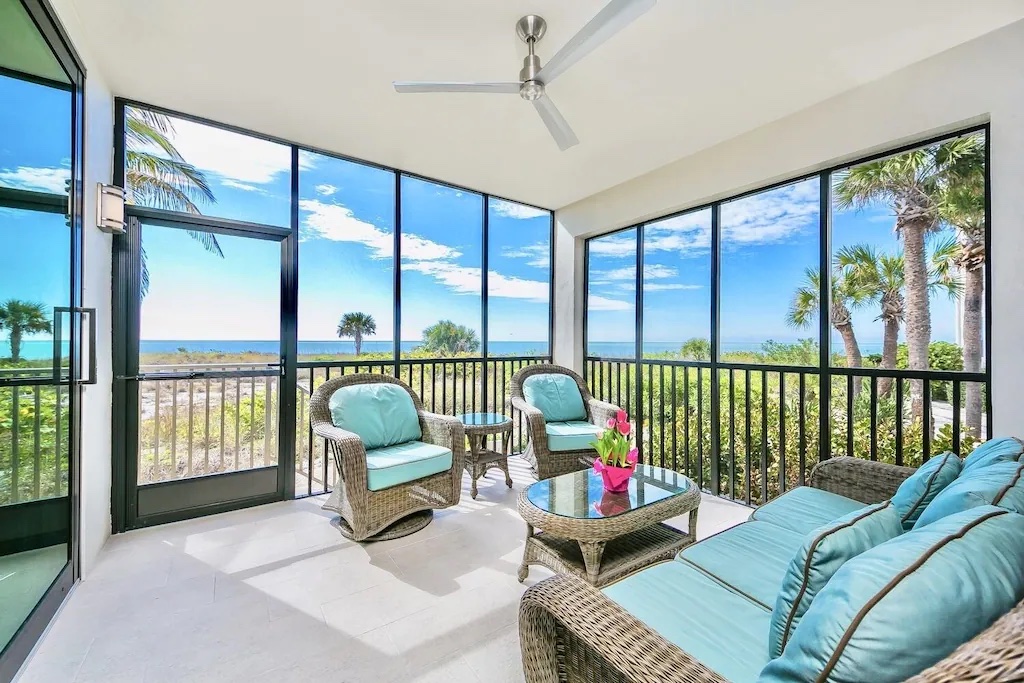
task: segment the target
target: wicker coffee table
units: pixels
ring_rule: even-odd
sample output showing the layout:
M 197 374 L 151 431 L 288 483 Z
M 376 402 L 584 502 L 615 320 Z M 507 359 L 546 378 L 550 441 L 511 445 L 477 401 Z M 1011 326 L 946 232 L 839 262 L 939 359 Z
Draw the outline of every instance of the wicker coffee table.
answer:
M 699 488 L 684 475 L 655 466 L 638 465 L 625 494 L 605 493 L 601 477 L 591 469 L 574 472 L 538 482 L 523 490 L 518 499 L 518 510 L 527 524 L 526 545 L 518 576 L 520 582 L 525 581 L 531 564 L 539 564 L 559 573 L 571 573 L 596 586 L 602 586 L 648 565 L 670 558 L 695 540 L 698 507 L 701 497 Z M 683 532 L 660 522 L 689 513 L 688 532 Z
M 505 415 L 492 413 L 472 413 L 457 416 L 463 423 L 470 447 L 465 458 L 465 468 L 471 477 L 471 496 L 474 500 L 478 495 L 477 479 L 485 474 L 489 468 L 496 467 L 504 472 L 506 485 L 511 489 L 512 483 L 507 462 L 513 426 L 512 420 Z M 499 449 L 488 448 L 487 441 L 488 437 L 493 437 L 500 444 Z

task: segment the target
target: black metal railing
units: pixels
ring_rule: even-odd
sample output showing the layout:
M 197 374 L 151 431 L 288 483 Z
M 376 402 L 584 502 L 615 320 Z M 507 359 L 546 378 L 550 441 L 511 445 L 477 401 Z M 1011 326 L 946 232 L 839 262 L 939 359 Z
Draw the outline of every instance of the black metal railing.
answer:
M 0 378 L 22 380 L 26 382 L 0 388 L 0 505 L 17 503 L 66 495 L 68 490 L 68 458 L 67 423 L 69 394 L 66 386 L 52 383 L 53 369 L 12 368 L 0 370 Z
M 550 358 L 535 356 L 472 358 L 402 358 L 397 365 L 390 361 L 376 361 L 298 362 L 298 386 L 296 448 L 296 496 L 315 495 L 330 492 L 335 482 L 336 470 L 325 456 L 326 450 L 323 440 L 313 437 L 309 422 L 309 399 L 316 387 L 328 379 L 361 372 L 385 374 L 399 377 L 417 392 L 428 411 L 451 415 L 476 412 L 508 413 L 505 405 L 509 395 L 510 379 L 516 371 L 528 365 L 550 362 Z M 520 452 L 525 448 L 527 433 L 526 420 L 520 415 L 513 415 L 512 452 Z
M 628 360 L 588 358 L 585 369 L 594 396 L 623 406 L 638 426 L 637 437 L 643 461 L 683 472 L 709 492 L 749 504 L 761 504 L 804 482 L 814 464 L 833 455 L 846 455 L 917 467 L 933 454 L 947 450 L 962 453 L 989 436 L 987 422 L 983 416 L 980 426 L 967 426 L 962 405 L 970 384 L 985 394 L 985 375 L 959 372 L 892 370 L 873 368 L 829 368 L 825 373 L 814 367 L 645 359 L 639 364 Z

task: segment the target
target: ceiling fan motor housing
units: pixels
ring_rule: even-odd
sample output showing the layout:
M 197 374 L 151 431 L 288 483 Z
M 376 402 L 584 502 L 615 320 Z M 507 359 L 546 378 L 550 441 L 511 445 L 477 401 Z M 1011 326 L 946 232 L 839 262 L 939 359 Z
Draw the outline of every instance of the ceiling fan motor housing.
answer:
M 529 101 L 535 101 L 544 95 L 544 84 L 536 78 L 541 69 L 540 59 L 534 52 L 535 43 L 541 39 L 546 31 L 546 23 L 544 19 L 536 15 L 529 15 L 521 18 L 517 23 L 517 34 L 528 46 L 529 54 L 524 58 L 523 67 L 520 72 L 519 79 L 521 83 L 520 94 L 523 99 Z

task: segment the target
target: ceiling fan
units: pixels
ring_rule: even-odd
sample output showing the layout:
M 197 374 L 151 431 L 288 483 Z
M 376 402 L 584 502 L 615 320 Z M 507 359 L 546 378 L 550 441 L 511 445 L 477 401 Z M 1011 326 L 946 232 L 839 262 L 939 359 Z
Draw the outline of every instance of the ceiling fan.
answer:
M 398 93 L 460 92 L 479 93 L 518 94 L 524 99 L 531 102 L 561 150 L 565 151 L 579 142 L 574 132 L 546 93 L 546 86 L 570 67 L 655 5 L 657 0 L 612 0 L 576 34 L 542 67 L 539 58 L 535 53 L 535 46 L 546 33 L 547 23 L 542 17 L 535 15 L 523 16 L 516 24 L 517 35 L 527 44 L 529 52 L 516 82 L 412 82 L 396 81 L 392 84 Z

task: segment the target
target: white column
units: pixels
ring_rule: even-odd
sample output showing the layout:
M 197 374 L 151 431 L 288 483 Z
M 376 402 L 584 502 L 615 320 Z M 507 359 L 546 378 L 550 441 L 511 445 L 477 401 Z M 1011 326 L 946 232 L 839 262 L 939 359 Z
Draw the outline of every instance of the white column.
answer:
M 554 301 L 553 362 L 580 372 L 583 368 L 583 313 L 585 297 L 584 286 L 584 241 L 572 235 L 561 223 L 556 212 L 555 221 Z

